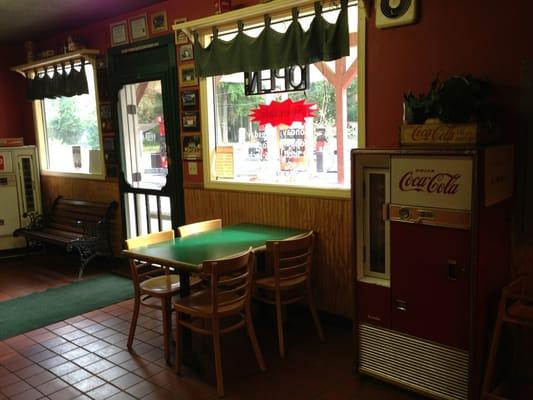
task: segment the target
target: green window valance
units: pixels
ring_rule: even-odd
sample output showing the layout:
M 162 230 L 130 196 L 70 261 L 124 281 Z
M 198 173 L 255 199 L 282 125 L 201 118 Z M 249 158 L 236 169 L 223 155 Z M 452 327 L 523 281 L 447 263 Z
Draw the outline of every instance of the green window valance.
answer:
M 222 40 L 218 35 L 218 30 L 214 27 L 212 42 L 204 48 L 200 43 L 197 32 L 195 33 L 194 50 L 194 56 L 197 75 L 201 77 L 213 76 L 241 72 L 250 72 L 273 69 L 285 68 L 290 66 L 311 64 L 320 61 L 329 61 L 344 57 L 349 55 L 348 0 L 341 0 L 341 7 L 336 23 L 329 23 L 322 15 L 322 5 L 319 1 L 314 4 L 315 14 L 309 28 L 305 32 L 298 20 L 298 9 L 292 9 L 292 21 L 285 33 L 281 33 L 271 28 L 271 16 L 265 15 L 264 28 L 258 37 L 251 37 L 244 32 L 243 22 L 239 22 L 237 35 L 229 41 Z
M 35 72 L 33 77 L 26 76 L 27 88 L 27 98 L 30 100 L 41 100 L 47 98 L 70 97 L 89 93 L 88 85 L 85 70 L 85 62 L 81 61 L 81 67 L 78 71 L 73 64 L 70 64 L 70 68 L 66 68 L 64 64 L 54 66 L 52 75 L 47 71 L 39 72 Z

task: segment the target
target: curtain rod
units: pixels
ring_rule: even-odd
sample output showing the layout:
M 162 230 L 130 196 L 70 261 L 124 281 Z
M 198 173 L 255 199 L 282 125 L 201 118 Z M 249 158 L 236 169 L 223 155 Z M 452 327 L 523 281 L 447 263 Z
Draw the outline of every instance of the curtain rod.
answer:
M 282 16 L 295 7 L 306 10 L 306 8 L 313 9 L 316 0 L 273 0 L 273 1 L 242 8 L 224 13 L 171 25 L 177 36 L 178 31 L 183 31 L 192 41 L 192 31 L 199 31 L 211 29 L 214 25 L 220 28 L 230 27 L 239 21 L 250 23 L 258 23 L 262 21 L 266 13 L 272 16 L 270 17 Z M 326 7 L 335 7 L 339 5 L 339 0 L 322 0 L 321 3 Z M 347 4 L 352 5 L 359 3 L 353 0 L 349 0 Z
M 255 29 L 260 28 L 264 25 L 264 21 L 262 22 L 258 22 L 257 24 L 248 26 L 243 28 L 243 31 L 251 30 Z M 271 24 L 271 26 L 288 22 L 293 20 L 291 16 L 286 18 L 274 21 Z M 219 37 L 233 34 L 238 31 L 238 27 L 233 29 L 230 29 L 218 34 Z M 313 16 L 315 13 L 314 9 L 313 11 L 307 11 L 299 15 L 298 14 L 298 18 L 303 18 Z M 340 10 L 340 7 L 333 7 L 322 11 L 322 14 L 324 14 Z M 357 6 L 357 2 L 352 2 L 348 1 L 348 8 Z
M 93 49 L 80 49 L 79 51 L 63 54 L 56 56 L 40 60 L 17 66 L 11 68 L 11 70 L 19 73 L 26 77 L 26 72 L 32 72 L 39 69 L 43 70 L 47 70 L 49 67 L 53 67 L 65 62 L 73 60 L 81 60 L 82 58 L 91 59 L 95 59 L 98 54 L 99 54 L 99 50 Z

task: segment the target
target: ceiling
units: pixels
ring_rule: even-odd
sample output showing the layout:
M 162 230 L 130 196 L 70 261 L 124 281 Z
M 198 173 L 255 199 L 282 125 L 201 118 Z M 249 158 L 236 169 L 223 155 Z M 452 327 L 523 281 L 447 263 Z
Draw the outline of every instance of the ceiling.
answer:
M 0 42 L 14 42 L 26 40 L 34 40 L 40 36 L 64 31 L 96 21 L 112 17 L 163 1 L 163 0 L 42 0 L 0 0 Z

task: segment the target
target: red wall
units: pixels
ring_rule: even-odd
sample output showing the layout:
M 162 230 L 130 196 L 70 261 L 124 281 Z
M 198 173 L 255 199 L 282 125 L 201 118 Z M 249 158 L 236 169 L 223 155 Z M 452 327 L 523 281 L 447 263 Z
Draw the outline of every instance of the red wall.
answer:
M 25 85 L 24 78 L 20 75 L 15 73 L 10 70 L 12 66 L 24 63 L 22 44 L 18 45 L 0 44 L 0 137 L 24 137 L 25 144 L 35 144 L 35 138 L 33 124 L 33 116 L 30 102 L 25 97 Z
M 367 24 L 367 144 L 376 145 L 398 145 L 398 130 L 402 120 L 402 94 L 408 90 L 418 93 L 428 90 L 431 82 L 439 73 L 442 79 L 455 74 L 469 74 L 489 79 L 495 84 L 504 110 L 504 132 L 511 141 L 518 127 L 518 98 L 521 62 L 526 58 L 533 56 L 533 26 L 528 17 L 533 9 L 533 3 L 526 0 L 507 2 L 492 0 L 444 1 L 427 0 L 420 2 L 420 22 L 414 25 L 380 30 L 376 28 L 373 9 Z

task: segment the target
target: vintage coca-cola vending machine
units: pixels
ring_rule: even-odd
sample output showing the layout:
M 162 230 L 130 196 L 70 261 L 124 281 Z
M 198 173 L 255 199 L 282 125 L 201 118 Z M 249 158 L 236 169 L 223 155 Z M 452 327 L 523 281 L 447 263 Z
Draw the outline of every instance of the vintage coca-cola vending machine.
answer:
M 487 347 L 496 313 L 496 304 L 500 290 L 507 281 L 511 261 L 510 244 L 510 199 L 512 192 L 513 150 L 511 146 L 494 146 L 484 148 L 449 150 L 427 149 L 361 149 L 352 151 L 352 191 L 355 247 L 354 278 L 354 326 L 357 368 L 360 372 L 400 385 L 431 397 L 442 399 L 478 399 Z

